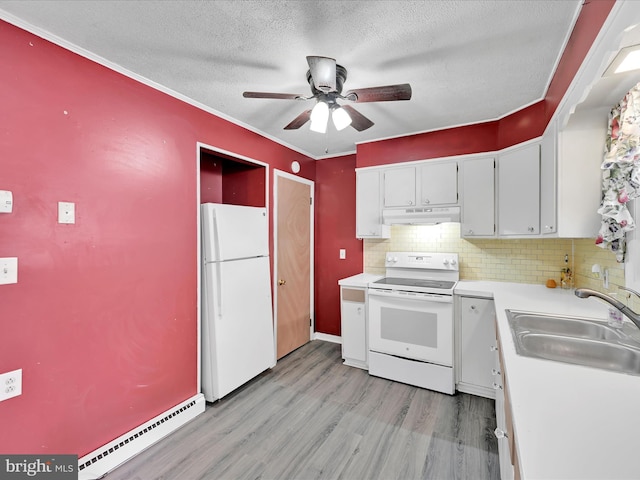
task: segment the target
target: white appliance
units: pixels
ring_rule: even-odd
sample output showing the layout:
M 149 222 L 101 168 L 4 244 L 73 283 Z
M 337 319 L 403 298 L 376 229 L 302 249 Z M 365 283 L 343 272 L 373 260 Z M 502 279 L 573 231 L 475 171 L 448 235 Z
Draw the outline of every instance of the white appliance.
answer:
M 383 224 L 388 225 L 406 224 L 413 225 L 424 225 L 445 223 L 452 222 L 460 223 L 460 207 L 455 206 L 453 207 L 420 207 L 398 208 L 392 208 L 384 209 L 382 214 L 383 218 Z
M 455 389 L 453 362 L 453 290 L 459 278 L 458 254 L 448 253 L 388 252 L 385 259 L 386 275 L 383 279 L 368 284 L 369 354 L 369 374 L 453 395 Z
M 202 245 L 202 389 L 207 401 L 214 401 L 223 397 L 267 369 L 275 366 L 275 356 L 268 235 L 268 219 L 266 208 L 207 203 L 201 205 Z

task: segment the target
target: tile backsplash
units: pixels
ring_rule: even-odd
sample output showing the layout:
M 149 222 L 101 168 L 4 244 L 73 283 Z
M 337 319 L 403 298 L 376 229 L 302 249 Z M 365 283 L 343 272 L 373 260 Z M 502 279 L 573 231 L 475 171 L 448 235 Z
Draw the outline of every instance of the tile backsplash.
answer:
M 624 266 L 616 262 L 614 254 L 595 245 L 593 239 L 464 239 L 460 237 L 460 223 L 423 226 L 391 226 L 391 239 L 381 240 L 364 240 L 364 272 L 383 274 L 385 270 L 384 264 L 385 252 L 393 251 L 451 252 L 459 254 L 460 264 L 460 278 L 467 280 L 485 280 L 524 283 L 544 284 L 547 279 L 553 279 L 560 285 L 560 272 L 564 265 L 565 254 L 569 254 L 569 267 L 574 273 L 575 286 L 591 288 L 606 292 L 617 292 L 617 285 L 624 285 Z M 598 263 L 602 270 L 609 269 L 609 290 L 602 288 L 602 272 L 598 279 L 591 273 L 592 265 Z

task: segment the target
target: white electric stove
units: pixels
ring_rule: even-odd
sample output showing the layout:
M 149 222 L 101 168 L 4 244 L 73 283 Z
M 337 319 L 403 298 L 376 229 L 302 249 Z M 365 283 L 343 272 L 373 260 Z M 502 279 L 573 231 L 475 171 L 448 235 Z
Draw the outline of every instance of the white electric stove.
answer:
M 386 274 L 383 279 L 368 284 L 369 354 L 369 374 L 453 395 L 455 389 L 453 366 L 453 292 L 459 277 L 459 255 L 452 253 L 388 252 L 385 259 Z

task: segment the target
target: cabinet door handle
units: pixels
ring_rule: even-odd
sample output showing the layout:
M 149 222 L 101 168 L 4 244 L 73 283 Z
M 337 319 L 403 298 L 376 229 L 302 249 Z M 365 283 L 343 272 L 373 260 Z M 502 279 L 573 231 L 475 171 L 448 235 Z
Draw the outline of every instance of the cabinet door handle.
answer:
M 494 368 L 490 371 L 492 371 L 492 375 L 496 376 L 501 375 L 501 372 L 498 370 Z
M 358 307 L 357 309 L 357 313 L 360 314 L 362 313 L 362 307 Z
M 499 428 L 497 428 L 494 430 L 494 434 L 496 438 L 500 439 L 504 438 L 508 438 L 508 434 L 506 432 Z
M 532 233 L 534 232 L 535 228 L 533 227 L 528 227 L 528 231 Z
M 413 205 L 413 201 L 408 201 L 408 203 L 409 205 Z
M 429 199 L 423 199 L 423 204 L 428 205 L 430 203 Z
M 502 385 L 498 384 L 494 382 L 493 385 L 492 384 L 494 390 L 501 390 L 503 389 Z
M 490 346 L 490 349 L 489 350 L 494 352 L 499 351 L 498 347 L 496 346 Z
M 471 310 L 475 310 L 476 308 L 476 306 L 475 305 L 471 305 L 470 308 Z

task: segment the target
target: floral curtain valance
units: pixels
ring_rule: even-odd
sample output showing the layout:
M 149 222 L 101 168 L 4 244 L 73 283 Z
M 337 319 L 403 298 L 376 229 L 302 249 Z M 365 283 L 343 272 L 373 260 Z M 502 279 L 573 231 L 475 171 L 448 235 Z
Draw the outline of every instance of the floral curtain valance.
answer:
M 601 168 L 602 172 L 602 201 L 598 212 L 602 217 L 602 223 L 596 244 L 602 248 L 608 249 L 615 253 L 618 262 L 624 262 L 626 248 L 625 233 L 635 229 L 635 223 L 627 207 L 627 203 L 640 195 L 640 82 L 629 91 L 622 101 L 610 111 L 604 158 Z

